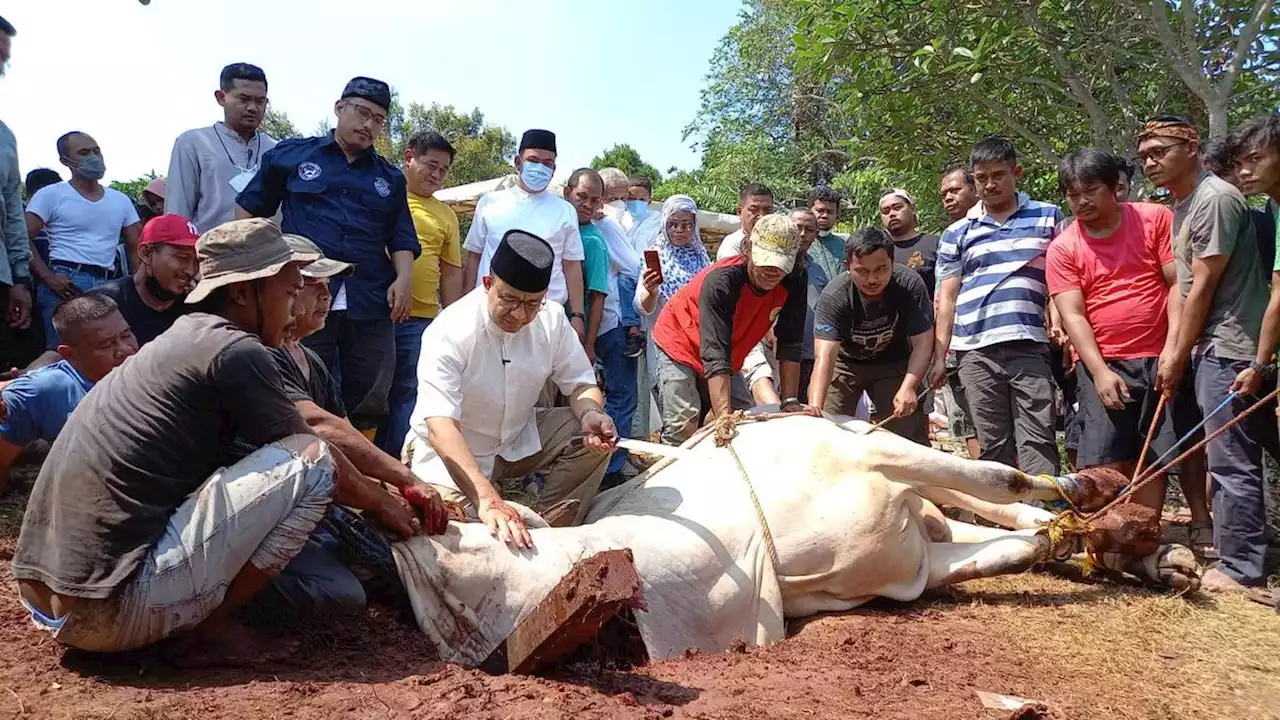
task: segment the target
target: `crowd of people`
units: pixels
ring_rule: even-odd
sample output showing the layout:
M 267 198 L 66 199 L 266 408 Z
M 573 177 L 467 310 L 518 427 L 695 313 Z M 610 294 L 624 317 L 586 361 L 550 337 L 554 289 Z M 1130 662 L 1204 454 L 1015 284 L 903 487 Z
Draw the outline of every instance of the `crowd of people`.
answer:
M 448 138 L 427 130 L 408 139 L 401 169 L 373 151 L 393 99 L 386 82 L 352 78 L 334 105 L 336 128 L 325 136 L 277 141 L 261 129 L 269 83 L 260 67 L 227 65 L 214 94 L 224 117 L 176 138 L 167 178 L 148 187 L 139 206 L 102 184 L 105 154 L 88 133 L 68 131 L 56 144 L 69 181 L 46 169 L 29 172 L 24 206 L 12 134 L 0 124 L 5 262 L 0 262 L 3 360 L 18 363 L 22 334 L 43 329 L 45 353 L 3 388 L 0 474 L 33 439 L 53 443 L 30 496 L 12 568 L 32 621 L 67 645 L 95 651 L 124 650 L 183 635 L 188 661 L 237 662 L 281 651 L 234 619 L 246 603 L 267 602 L 300 614 L 359 611 L 366 597 L 331 528 L 368 521 L 390 538 L 444 531 L 450 512 L 461 512 L 516 548 L 532 548 L 528 527 L 580 523 L 594 495 L 643 469 L 644 460 L 618 447 L 619 438 L 649 436 L 636 409 L 656 403 L 663 442 L 677 444 L 733 410 L 775 404 L 783 411 L 865 415 L 913 441 L 928 443 L 931 393 L 941 393 L 970 455 L 1038 474 L 1060 474 L 1057 428 L 1063 421 L 1074 466 L 1134 470 L 1153 422 L 1160 429 L 1148 461 L 1200 426 L 1215 437 L 1198 469 L 1192 457 L 1176 470 L 1194 517 L 1196 551 L 1216 562 L 1203 581 L 1212 590 L 1262 585 L 1266 545 L 1262 449 L 1275 447 L 1275 415 L 1244 412 L 1275 385 L 1273 355 L 1280 340 L 1280 280 L 1267 290 L 1277 224 L 1248 206 L 1245 193 L 1280 200 L 1280 116 L 1256 117 L 1210 152 L 1186 118 L 1155 117 L 1137 135 L 1140 169 L 1173 206 L 1130 199 L 1134 166 L 1105 150 L 1081 149 L 1062 158 L 1058 182 L 1072 216 L 1017 189 L 1022 170 L 1013 144 L 996 136 L 976 143 L 967 163 L 942 174 L 938 191 L 952 222 L 937 235 L 920 230 L 913 194 L 893 187 L 880 198 L 881 225 L 837 235 L 843 198 L 826 184 L 814 188 L 806 207 L 781 210 L 768 186 L 748 182 L 739 195 L 740 228 L 709 254 L 693 199 L 680 194 L 653 205 L 651 178 L 580 167 L 556 190 L 557 136 L 537 128 L 521 135 L 512 185 L 481 197 L 464 238 L 455 212 L 437 198 L 456 154 Z M 1160 509 L 1164 484 L 1152 483 L 1138 500 Z M 0 19 L 0 68 L 15 30 Z

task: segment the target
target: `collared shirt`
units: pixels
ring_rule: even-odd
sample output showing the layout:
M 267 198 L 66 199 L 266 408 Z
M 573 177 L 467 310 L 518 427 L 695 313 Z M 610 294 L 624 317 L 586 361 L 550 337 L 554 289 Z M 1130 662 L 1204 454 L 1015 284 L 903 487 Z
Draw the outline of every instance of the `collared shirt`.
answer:
M 416 475 L 430 482 L 456 488 L 427 439 L 427 419 L 443 417 L 459 421 L 462 435 L 484 475 L 491 478 L 496 456 L 515 462 L 542 450 L 534 408 L 548 379 L 553 380 L 561 392 L 569 396 L 594 383 L 596 376 L 561 304 L 548 301 L 531 324 L 514 333 L 506 333 L 490 319 L 485 288 L 478 287 L 442 311 L 424 332 L 418 371 L 417 402 L 410 420 L 412 465 Z
M 422 252 L 409 210 L 405 178 L 399 170 L 369 149 L 349 163 L 331 131 L 327 136 L 283 141 L 265 154 L 259 171 L 235 202 L 252 215 L 268 218 L 282 208 L 282 231 L 303 236 L 317 244 L 327 257 L 357 264 L 351 277 L 333 279 L 335 299 L 342 293 L 346 297 L 348 317 L 355 320 L 388 319 L 387 289 L 397 277 L 389 253 L 408 250 L 415 258 Z
M 434 197 L 424 197 L 408 192 L 408 200 L 410 211 L 422 252 L 414 262 L 411 316 L 430 319 L 436 317 L 440 308 L 439 290 L 441 275 L 441 263 L 461 268 L 460 230 L 457 217 L 453 210 Z
M 531 233 L 547 241 L 551 246 L 555 255 L 547 299 L 566 305 L 569 297 L 563 269 L 563 261 L 582 261 L 584 257 L 576 210 L 567 201 L 547 191 L 529 193 L 517 185 L 485 194 L 477 203 L 471 225 L 463 246 L 467 251 L 481 255 L 477 280 L 487 275 L 491 258 L 502 238 L 508 230 L 518 229 Z
M 234 219 L 237 191 L 232 182 L 243 175 L 257 172 L 264 154 L 276 145 L 277 141 L 260 129 L 249 142 L 220 121 L 210 126 L 189 130 L 181 134 L 174 143 L 167 177 L 166 212 L 188 217 L 201 233 Z
M 0 426 L 0 437 L 14 445 L 23 446 L 38 439 L 51 442 L 57 437 L 72 412 L 94 384 L 86 379 L 68 361 L 64 359 L 21 376 L 6 386 L 1 393 L 6 407 L 6 415 Z
M 833 279 L 845 271 L 844 264 L 844 257 L 845 238 L 835 233 L 829 233 L 825 236 L 819 236 L 816 242 L 809 248 L 809 258 L 815 262 L 823 271 L 828 280 Z
M 30 248 L 26 230 L 22 198 L 22 177 L 18 161 L 16 138 L 4 123 L 0 121 L 0 234 L 0 285 L 13 285 L 15 280 L 23 280 L 29 277 Z
M 955 310 L 954 330 L 950 348 L 958 352 L 977 349 L 1000 343 L 1023 340 L 1048 343 L 1044 320 L 1047 291 L 1045 270 L 1047 249 L 1062 219 L 1058 206 L 1033 200 L 1024 193 L 1017 193 L 1018 208 L 1004 222 L 996 221 L 979 202 L 965 218 L 950 225 L 944 233 L 938 251 L 938 277 L 943 280 L 959 276 L 961 287 Z

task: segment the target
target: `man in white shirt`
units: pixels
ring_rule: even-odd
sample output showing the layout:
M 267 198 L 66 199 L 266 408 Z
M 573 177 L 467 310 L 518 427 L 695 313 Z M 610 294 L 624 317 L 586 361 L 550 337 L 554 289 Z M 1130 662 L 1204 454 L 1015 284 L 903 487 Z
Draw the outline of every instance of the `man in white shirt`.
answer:
M 533 547 L 520 512 L 500 496 L 501 482 L 537 474 L 544 478 L 534 509 L 543 513 L 565 501 L 578 502 L 573 520 L 580 523 L 598 489 L 617 438 L 616 427 L 604 410 L 592 367 L 558 303 L 545 302 L 557 257 L 549 243 L 522 230 L 509 230 L 499 241 L 481 285 L 441 312 L 424 333 L 418 369 L 419 385 L 406 453 L 412 472 L 419 478 L 436 486 L 444 499 L 462 503 L 467 512 L 485 523 L 493 535 L 520 548 Z M 570 401 L 569 408 L 534 408 L 546 382 L 552 381 Z
M 462 248 L 468 252 L 464 265 L 464 293 L 475 288 L 479 279 L 488 275 L 490 262 L 501 240 L 510 230 L 519 229 L 545 239 L 556 254 L 546 298 L 568 307 L 572 328 L 585 343 L 585 317 L 582 267 L 583 251 L 575 210 L 562 198 L 546 191 L 555 169 L 557 139 L 550 131 L 533 129 L 524 132 L 515 161 L 518 185 L 486 194 L 477 203 L 472 223 Z
M 209 126 L 186 131 L 175 140 L 167 178 L 166 213 L 189 217 L 200 233 L 235 219 L 235 204 L 237 195 L 257 172 L 262 155 L 276 145 L 276 140 L 260 129 L 268 103 L 266 78 L 262 68 L 246 63 L 235 63 L 225 67 L 220 74 L 220 88 L 213 93 L 224 114 L 224 119 Z
M 738 210 L 740 229 L 726 236 L 717 249 L 716 261 L 739 254 L 745 237 L 749 236 L 757 219 L 773 211 L 774 197 L 771 189 L 760 183 L 749 183 L 741 188 Z
M 46 348 L 51 349 L 58 347 L 57 333 L 52 324 L 53 313 L 59 303 L 97 286 L 118 275 L 115 259 L 122 236 L 128 253 L 130 268 L 138 267 L 137 248 L 141 227 L 136 208 L 127 195 L 100 185 L 106 170 L 102 152 L 95 140 L 83 132 L 74 131 L 59 137 L 57 147 L 61 162 L 71 170 L 71 180 L 42 188 L 31 198 L 25 213 L 27 233 L 32 248 L 31 267 L 33 273 L 42 283 L 37 293 L 46 331 Z M 47 265 L 34 250 L 34 240 L 43 231 L 47 231 L 49 261 Z

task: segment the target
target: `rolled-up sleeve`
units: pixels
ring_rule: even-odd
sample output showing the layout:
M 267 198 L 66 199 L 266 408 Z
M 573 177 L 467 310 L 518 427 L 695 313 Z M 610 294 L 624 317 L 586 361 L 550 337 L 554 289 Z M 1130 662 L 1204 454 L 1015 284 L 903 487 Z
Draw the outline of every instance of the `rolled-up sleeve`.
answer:
M 177 214 L 189 219 L 193 218 L 198 203 L 199 179 L 199 165 L 194 140 L 189 132 L 179 136 L 173 146 L 166 184 L 165 211 L 169 214 Z

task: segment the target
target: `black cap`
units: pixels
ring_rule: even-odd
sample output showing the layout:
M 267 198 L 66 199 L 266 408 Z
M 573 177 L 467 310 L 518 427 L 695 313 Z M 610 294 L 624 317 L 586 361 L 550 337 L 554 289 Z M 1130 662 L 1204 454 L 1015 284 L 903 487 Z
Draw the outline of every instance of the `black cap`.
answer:
M 554 258 L 554 253 L 551 247 L 546 241 L 535 235 L 521 230 L 510 230 L 504 235 L 491 260 L 490 272 L 520 292 L 537 293 L 546 291 L 549 286 Z
M 348 82 L 344 89 L 340 99 L 345 99 L 351 97 L 357 97 L 370 101 L 388 111 L 391 103 L 391 94 L 389 86 L 383 81 L 361 76 L 354 78 Z
M 552 152 L 557 152 L 556 143 L 556 137 L 554 133 L 550 131 L 541 129 L 529 129 L 523 135 L 519 147 L 518 152 L 522 152 L 526 149 L 535 149 L 546 150 Z

